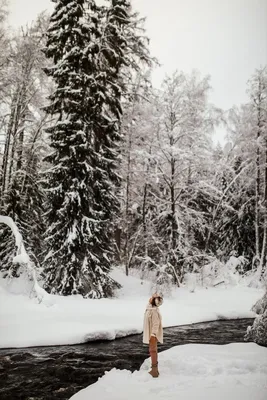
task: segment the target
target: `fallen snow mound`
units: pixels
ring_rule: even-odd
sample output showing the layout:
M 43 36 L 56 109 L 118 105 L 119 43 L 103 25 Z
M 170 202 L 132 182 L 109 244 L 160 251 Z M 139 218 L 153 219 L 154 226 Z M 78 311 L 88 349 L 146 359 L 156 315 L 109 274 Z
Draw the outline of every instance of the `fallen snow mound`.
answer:
M 133 373 L 126 370 L 118 370 L 114 369 L 101 378 L 96 384 L 92 385 L 73 396 L 70 400 L 85 400 L 96 398 L 103 400 L 134 400 L 138 399 L 153 400 L 225 400 L 255 400 L 267 400 L 267 350 L 253 343 L 246 344 L 240 343 L 221 346 L 193 344 L 175 347 L 159 354 L 160 375 L 159 379 L 153 379 L 147 372 L 151 360 L 146 360 L 140 370 Z

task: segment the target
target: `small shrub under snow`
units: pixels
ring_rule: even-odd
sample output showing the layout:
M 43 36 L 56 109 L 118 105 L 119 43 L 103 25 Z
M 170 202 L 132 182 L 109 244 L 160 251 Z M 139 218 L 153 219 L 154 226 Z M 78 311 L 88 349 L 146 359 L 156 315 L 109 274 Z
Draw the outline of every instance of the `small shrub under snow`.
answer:
M 195 273 L 187 273 L 184 278 L 184 282 L 186 286 L 192 294 L 193 292 L 194 294 L 197 284 L 197 274 Z
M 251 340 L 258 344 L 263 346 L 267 346 L 267 309 L 263 314 L 257 317 L 254 322 L 253 325 L 248 327 L 247 332 L 245 338 L 247 341 Z
M 252 307 L 252 311 L 253 311 L 258 314 L 258 316 L 255 320 L 252 326 L 249 326 L 246 333 L 245 340 L 251 340 L 255 342 L 260 345 L 267 346 L 267 289 L 266 292 L 262 298 L 256 302 L 256 304 Z
M 152 284 L 151 288 L 151 292 L 157 292 L 163 294 L 165 297 L 171 294 L 172 290 L 174 286 L 173 277 L 170 270 L 169 269 L 168 265 L 163 265 L 162 267 L 158 267 L 157 271 L 156 272 L 156 279 Z
M 263 314 L 267 309 L 267 290 L 266 292 L 262 298 L 258 300 L 254 306 L 252 307 L 252 311 L 259 315 Z
M 215 259 L 211 262 L 203 266 L 201 274 L 201 282 L 202 286 L 208 287 L 212 286 L 216 286 L 220 284 L 224 284 L 226 286 L 234 286 L 238 284 L 242 278 L 242 277 L 247 260 L 242 256 L 236 257 L 232 255 L 225 264 L 221 262 L 217 259 Z

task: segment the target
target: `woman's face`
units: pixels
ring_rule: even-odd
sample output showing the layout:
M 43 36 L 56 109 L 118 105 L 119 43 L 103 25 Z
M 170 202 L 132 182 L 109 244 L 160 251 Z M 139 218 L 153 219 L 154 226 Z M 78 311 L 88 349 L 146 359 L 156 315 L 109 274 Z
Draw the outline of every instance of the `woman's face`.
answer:
M 156 297 L 155 299 L 155 303 L 157 307 L 161 306 L 163 302 L 163 299 L 160 297 Z

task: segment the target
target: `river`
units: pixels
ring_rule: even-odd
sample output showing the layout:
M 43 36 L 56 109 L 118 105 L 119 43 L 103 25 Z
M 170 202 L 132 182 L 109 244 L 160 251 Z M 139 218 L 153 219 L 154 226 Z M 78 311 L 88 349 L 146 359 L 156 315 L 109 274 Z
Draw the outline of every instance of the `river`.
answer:
M 142 335 L 135 335 L 113 341 L 104 341 L 93 342 L 77 345 L 42 347 L 15 349 L 0 349 L 0 400 L 49 400 L 68 399 L 74 394 L 87 386 L 96 382 L 105 372 L 113 368 L 126 369 L 133 371 L 139 369 L 144 360 L 148 357 L 148 347 L 142 344 Z M 247 326 L 254 322 L 250 319 L 241 319 L 237 320 L 222 320 L 169 328 L 164 329 L 164 345 L 159 345 L 159 351 L 166 350 L 174 346 L 191 343 L 224 344 L 235 342 L 243 342 Z

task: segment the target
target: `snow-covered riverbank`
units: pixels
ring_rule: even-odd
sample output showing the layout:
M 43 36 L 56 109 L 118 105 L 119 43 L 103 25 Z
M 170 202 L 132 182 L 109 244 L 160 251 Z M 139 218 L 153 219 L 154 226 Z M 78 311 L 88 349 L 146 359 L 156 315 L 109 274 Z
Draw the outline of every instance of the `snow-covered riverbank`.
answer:
M 23 295 L 23 283 L 14 279 L 12 284 L 7 287 L 7 280 L 0 280 L 0 348 L 58 345 L 81 343 L 91 340 L 100 339 L 113 339 L 142 331 L 143 315 L 151 289 L 150 282 L 141 280 L 134 276 L 125 277 L 122 271 L 116 270 L 112 274 L 123 286 L 116 299 L 86 300 L 79 296 L 62 297 L 58 296 L 49 296 L 39 305 L 35 299 L 29 299 L 29 288 L 26 284 Z M 173 292 L 171 297 L 165 298 L 162 308 L 164 327 L 221 319 L 254 317 L 254 313 L 250 311 L 251 307 L 263 295 L 263 290 L 250 288 L 242 286 L 225 288 L 197 288 L 194 294 L 185 288 L 177 289 Z
M 247 344 L 240 343 L 221 346 L 193 344 L 175 347 L 159 354 L 160 374 L 159 379 L 154 379 L 147 373 L 151 360 L 146 360 L 140 371 L 132 372 L 125 370 L 118 370 L 114 369 L 108 373 L 96 383 L 74 395 L 70 400 L 86 400 L 90 398 L 98 398 L 102 400 L 133 400 L 137 399 L 156 400 L 234 400 L 240 399 L 245 400 L 265 400 L 267 396 L 267 349 L 251 343 Z

